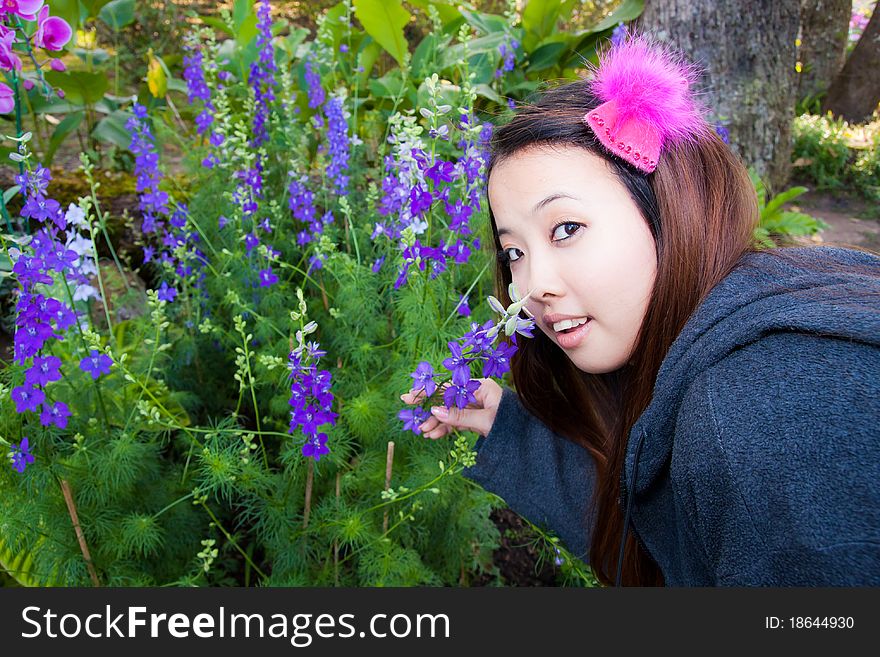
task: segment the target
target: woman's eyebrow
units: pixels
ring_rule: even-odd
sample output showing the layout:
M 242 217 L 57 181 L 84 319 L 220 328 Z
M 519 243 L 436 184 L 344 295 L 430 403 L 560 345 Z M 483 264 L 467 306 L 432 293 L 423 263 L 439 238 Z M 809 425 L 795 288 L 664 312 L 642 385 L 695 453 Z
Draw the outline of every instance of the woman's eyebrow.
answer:
M 580 199 L 564 192 L 557 192 L 547 196 L 536 204 L 532 210 L 532 214 L 536 214 L 545 207 L 555 201 L 564 198 L 579 201 Z

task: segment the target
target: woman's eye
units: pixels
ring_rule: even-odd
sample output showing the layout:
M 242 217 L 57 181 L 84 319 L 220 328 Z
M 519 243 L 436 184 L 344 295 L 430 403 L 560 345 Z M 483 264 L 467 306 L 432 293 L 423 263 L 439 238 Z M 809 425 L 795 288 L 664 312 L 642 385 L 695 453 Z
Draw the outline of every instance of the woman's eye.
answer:
M 523 255 L 522 251 L 514 247 L 510 247 L 512 248 L 505 249 L 504 252 L 507 262 L 513 262 L 521 258 Z
M 581 224 L 572 222 L 565 222 L 556 226 L 553 231 L 552 236 L 552 241 L 562 241 L 574 235 L 582 226 Z

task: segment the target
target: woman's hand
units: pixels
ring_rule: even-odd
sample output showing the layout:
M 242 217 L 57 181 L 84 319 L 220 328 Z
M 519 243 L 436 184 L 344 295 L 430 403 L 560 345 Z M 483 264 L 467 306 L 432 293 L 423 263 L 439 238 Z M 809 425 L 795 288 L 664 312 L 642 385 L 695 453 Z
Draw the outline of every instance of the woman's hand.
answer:
M 450 433 L 455 429 L 473 430 L 484 436 L 489 433 L 493 425 L 502 396 L 502 387 L 492 379 L 475 379 L 480 382 L 480 386 L 475 392 L 476 404 L 469 404 L 467 408 L 461 409 L 454 407 L 447 410 L 443 405 L 431 407 L 432 416 L 418 427 L 425 437 L 433 439 L 440 438 Z M 424 389 L 401 394 L 401 400 L 408 404 L 416 404 L 421 402 L 425 397 Z

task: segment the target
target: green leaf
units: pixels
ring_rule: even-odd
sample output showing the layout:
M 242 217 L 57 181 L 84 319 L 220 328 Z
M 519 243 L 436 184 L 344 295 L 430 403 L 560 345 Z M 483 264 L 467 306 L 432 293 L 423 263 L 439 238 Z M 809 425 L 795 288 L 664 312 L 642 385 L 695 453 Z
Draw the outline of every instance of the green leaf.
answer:
M 618 8 L 592 28 L 591 32 L 599 32 L 616 27 L 621 22 L 629 22 L 641 15 L 644 9 L 644 0 L 625 0 Z
M 80 0 L 80 3 L 84 6 L 88 13 L 87 18 L 97 17 L 101 9 L 112 0 Z M 57 3 L 53 1 L 53 14 Z
M 364 86 L 369 78 L 376 61 L 382 52 L 382 47 L 370 37 L 366 36 L 366 43 L 358 55 L 358 66 L 364 70 L 359 73 L 359 84 Z
M 84 117 L 84 111 L 79 111 L 67 115 L 55 128 L 49 142 L 46 153 L 44 155 L 44 166 L 50 166 L 56 152 L 67 136 L 76 130 L 81 123 Z
M 131 143 L 131 135 L 126 126 L 127 121 L 132 117 L 131 112 L 121 110 L 117 110 L 108 116 L 103 118 L 95 127 L 92 132 L 91 136 L 102 141 L 111 143 L 123 148 L 128 148 Z
M 568 54 L 569 45 L 567 41 L 545 43 L 533 51 L 529 57 L 529 61 L 528 72 L 534 72 L 544 70 L 550 68 L 559 64 L 564 55 Z
M 167 77 L 164 69 L 161 64 L 159 59 L 151 53 L 146 78 L 148 88 L 151 94 L 156 98 L 164 98 L 167 92 Z
M 762 217 L 765 213 L 769 216 L 771 216 L 786 203 L 800 196 L 809 190 L 805 187 L 793 187 L 775 196 L 766 206 L 762 212 Z
M 238 31 L 248 16 L 256 15 L 253 9 L 254 0 L 235 0 L 233 6 L 233 23 L 236 31 Z
M 372 94 L 379 98 L 384 98 L 393 99 L 402 93 L 405 83 L 400 69 L 393 69 L 379 79 L 371 79 L 369 82 L 369 87 Z
M 109 87 L 109 80 L 104 72 L 70 71 L 63 72 L 49 71 L 44 76 L 51 86 L 62 89 L 65 94 L 65 100 L 74 104 L 94 104 L 101 99 Z
M 507 38 L 503 32 L 496 32 L 489 35 L 472 40 L 465 44 L 456 44 L 443 50 L 440 59 L 439 70 L 444 70 L 455 65 L 464 58 L 465 53 L 472 55 L 492 53 L 493 61 L 497 61 L 499 45 Z
M 488 99 L 500 105 L 505 105 L 506 103 L 504 99 L 493 89 L 489 85 L 481 83 L 474 86 L 474 90 L 478 95 Z
M 258 33 L 257 18 L 255 14 L 251 14 L 246 17 L 238 28 L 236 36 L 236 42 L 241 46 L 245 46 L 255 39 Z
M 542 40 L 556 32 L 556 26 L 560 16 L 568 16 L 571 12 L 575 3 L 571 0 L 528 0 L 522 15 L 522 26 L 526 33 L 523 42 L 523 46 L 528 53 L 538 45 Z
M 3 196 L 3 200 L 4 204 L 8 204 L 11 199 L 20 191 L 21 187 L 20 185 L 15 185 L 4 191 Z
M 135 14 L 135 0 L 112 0 L 100 9 L 98 17 L 115 31 L 117 32 L 126 26 L 134 22 Z
M 230 36 L 234 36 L 233 30 L 228 27 L 224 21 L 216 17 L 208 16 L 201 16 L 200 18 L 205 24 Z
M 367 33 L 387 51 L 403 67 L 409 52 L 408 44 L 403 33 L 403 28 L 410 20 L 411 14 L 402 7 L 400 0 L 354 0 L 355 14 Z
M 461 14 L 458 8 L 457 3 L 452 0 L 408 0 L 410 4 L 416 6 L 425 10 L 426 14 L 429 6 L 433 6 L 437 10 L 444 28 L 459 18 Z
M 465 9 L 461 9 L 460 14 L 470 25 L 485 35 L 489 35 L 495 33 L 507 31 L 507 21 L 503 17 L 491 14 L 482 13 Z

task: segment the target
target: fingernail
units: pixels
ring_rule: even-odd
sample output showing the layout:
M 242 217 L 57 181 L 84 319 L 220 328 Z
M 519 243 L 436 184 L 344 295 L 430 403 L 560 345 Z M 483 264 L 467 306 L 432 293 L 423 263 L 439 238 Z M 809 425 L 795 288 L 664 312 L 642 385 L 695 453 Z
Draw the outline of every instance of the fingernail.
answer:
M 448 410 L 444 407 L 440 407 L 436 406 L 431 408 L 431 413 L 436 417 L 442 419 L 446 419 L 448 416 Z

